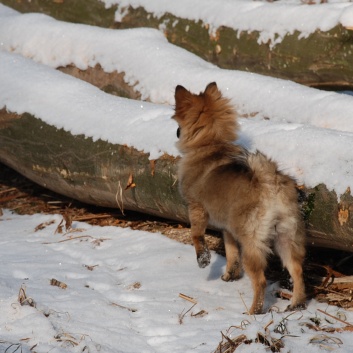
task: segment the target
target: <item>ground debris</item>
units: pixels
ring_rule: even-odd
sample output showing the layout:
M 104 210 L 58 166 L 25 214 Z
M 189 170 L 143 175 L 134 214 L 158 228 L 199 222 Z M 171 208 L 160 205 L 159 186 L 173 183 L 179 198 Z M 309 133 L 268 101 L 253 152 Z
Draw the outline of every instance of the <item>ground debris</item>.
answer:
M 61 289 L 65 289 L 67 288 L 67 284 L 58 280 L 57 280 L 53 278 L 50 281 L 50 285 L 60 287 Z
M 318 285 L 314 287 L 316 299 L 320 302 L 326 302 L 333 305 L 347 309 L 353 309 L 353 275 L 345 275 L 339 272 L 335 271 L 329 266 L 322 266 L 326 271 L 326 276 L 322 277 L 322 282 Z
M 20 288 L 18 296 L 18 302 L 19 302 L 21 306 L 28 305 L 35 308 L 36 307 L 36 303 L 35 302 L 32 298 L 27 296 L 26 292 L 26 288 L 23 284 Z
M 105 226 L 115 226 L 151 232 L 159 232 L 171 239 L 187 244 L 192 244 L 189 226 L 178 222 L 163 219 L 135 212 L 125 211 L 125 215 L 118 209 L 112 209 L 87 205 L 50 191 L 32 182 L 8 167 L 0 163 L 0 210 L 6 208 L 18 213 L 31 215 L 36 213 L 49 214 L 58 214 L 62 216 L 62 221 L 57 225 L 56 233 L 65 234 L 70 234 L 82 231 L 82 229 L 73 227 L 71 222 L 86 222 L 92 225 Z M 353 254 L 336 251 L 315 248 L 308 251 L 308 257 L 304 269 L 304 274 L 306 278 L 308 297 L 317 299 L 318 301 L 342 307 L 348 310 L 353 310 Z M 283 271 L 281 263 L 275 257 L 270 259 L 270 264 L 266 275 L 269 281 L 277 282 L 279 278 L 281 287 L 291 291 L 288 273 Z M 225 254 L 224 246 L 220 233 L 208 231 L 206 238 L 209 248 L 222 255 Z M 60 242 L 78 239 L 90 239 L 85 235 L 61 240 Z M 279 295 L 284 299 L 290 298 L 290 294 L 283 290 Z M 38 231 L 50 225 L 43 222 L 35 228 Z M 92 240 L 93 245 L 98 246 L 106 239 Z

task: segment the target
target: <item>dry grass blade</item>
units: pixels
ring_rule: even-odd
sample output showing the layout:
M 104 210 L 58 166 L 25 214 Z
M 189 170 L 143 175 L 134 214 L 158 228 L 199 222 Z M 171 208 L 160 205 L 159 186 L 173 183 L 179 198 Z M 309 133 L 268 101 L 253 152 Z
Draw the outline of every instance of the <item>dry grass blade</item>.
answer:
M 334 331 L 338 330 L 332 327 L 321 327 L 314 324 L 308 323 L 302 323 L 301 326 L 304 326 L 310 329 L 318 332 L 321 331 L 329 333 L 336 332 Z
M 264 345 L 265 346 L 269 347 L 272 352 L 280 352 L 283 347 L 284 349 L 284 345 L 281 339 L 276 339 L 270 336 L 270 334 L 268 334 L 266 335 L 260 332 L 257 334 L 257 338 L 255 341 L 256 343 L 260 343 Z
M 6 353 L 14 353 L 18 352 L 22 353 L 22 345 L 20 343 L 16 343 L 14 344 L 10 344 L 10 346 L 6 348 L 7 349 L 3 352 Z M 13 350 L 10 350 L 11 349 Z
M 138 310 L 134 308 L 127 307 L 116 303 L 111 303 L 111 305 L 124 309 L 125 309 L 131 312 L 137 312 Z
M 332 345 L 336 345 L 339 346 L 343 344 L 342 340 L 336 337 L 330 336 L 323 334 L 318 334 L 311 338 L 309 342 L 312 344 L 318 344 L 320 348 L 323 348 L 327 350 L 334 350 L 334 346 L 333 348 Z
M 64 242 L 78 239 L 83 238 L 93 238 L 92 236 L 86 235 L 81 235 L 83 236 L 72 237 L 62 240 L 55 242 L 43 242 L 42 244 L 48 245 L 49 244 L 61 243 Z
M 59 342 L 62 342 L 71 344 L 73 346 L 77 346 L 79 343 L 73 336 L 67 333 L 63 333 L 55 336 L 54 339 Z
M 234 338 L 230 338 L 222 333 L 221 331 L 222 339 L 217 348 L 214 352 L 215 353 L 232 353 L 242 344 L 248 344 L 250 343 L 247 338 L 247 336 L 243 334 L 238 336 Z
M 59 233 L 57 234 L 62 234 L 63 232 L 63 221 L 64 223 L 63 218 L 57 227 L 54 233 L 54 234 Z
M 89 215 L 78 216 L 74 216 L 73 219 L 75 221 L 85 222 L 88 221 L 96 219 L 102 219 L 109 218 L 112 216 L 108 214 L 87 214 Z
M 14 191 L 18 191 L 18 189 L 14 187 L 10 188 L 7 188 L 3 190 L 0 190 L 0 195 L 6 193 L 8 193 Z
M 21 306 L 26 305 L 33 306 L 31 307 L 36 307 L 36 304 L 34 300 L 26 295 L 26 288 L 23 286 L 21 286 L 19 291 L 18 298 L 18 302 L 19 302 Z
M 0 203 L 4 203 L 12 200 L 15 199 L 27 197 L 27 194 L 22 193 L 20 194 L 15 195 L 11 195 L 4 197 L 3 196 L 0 200 Z
M 183 320 L 187 313 L 191 311 L 197 303 L 193 304 L 184 314 L 184 309 L 180 315 L 179 313 L 179 324 L 183 324 Z
M 343 320 L 342 320 L 339 318 L 330 314 L 329 314 L 326 312 L 320 309 L 318 309 L 316 310 L 338 321 L 348 326 L 353 326 L 353 325 Z
M 239 292 L 238 292 L 244 306 L 246 310 L 246 314 L 250 316 L 256 321 L 256 317 L 255 315 L 251 315 L 249 311 L 248 307 L 245 302 L 241 293 Z

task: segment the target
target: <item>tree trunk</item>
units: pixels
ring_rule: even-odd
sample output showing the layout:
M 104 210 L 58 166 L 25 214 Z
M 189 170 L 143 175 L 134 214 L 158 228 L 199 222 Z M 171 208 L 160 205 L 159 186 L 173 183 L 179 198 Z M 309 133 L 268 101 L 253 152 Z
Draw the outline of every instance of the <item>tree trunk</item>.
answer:
M 33 181 L 56 192 L 89 204 L 138 211 L 153 215 L 184 222 L 188 221 L 186 206 L 179 195 L 176 172 L 178 159 L 167 155 L 153 161 L 148 159 L 148 155 L 133 148 L 109 143 L 101 140 L 95 141 L 82 135 L 75 135 L 47 124 L 28 114 L 19 115 L 8 113 L 4 109 L 0 111 L 0 161 L 16 170 Z M 303 213 L 308 226 L 308 244 L 353 251 L 353 199 L 348 189 L 338 202 L 336 193 L 328 191 L 324 184 L 311 189 L 304 188 L 305 198 L 301 203 Z
M 327 32 L 317 31 L 305 38 L 299 39 L 299 32 L 286 35 L 282 42 L 271 49 L 269 44 L 258 44 L 259 33 L 255 31 L 238 33 L 233 29 L 225 27 L 219 28 L 215 35 L 210 35 L 206 24 L 176 17 L 168 13 L 158 18 L 147 12 L 141 7 L 135 9 L 129 8 L 128 14 L 124 17 L 121 23 L 114 22 L 114 14 L 116 7 L 105 9 L 104 4 L 98 0 L 54 1 L 40 0 L 24 1 L 0 0 L 4 4 L 23 12 L 41 12 L 61 20 L 113 28 L 123 28 L 146 27 L 159 28 L 163 26 L 163 30 L 169 41 L 190 51 L 222 68 L 242 70 L 291 80 L 308 86 L 332 89 L 353 89 L 353 67 L 350 60 L 353 41 L 353 31 L 340 25 Z

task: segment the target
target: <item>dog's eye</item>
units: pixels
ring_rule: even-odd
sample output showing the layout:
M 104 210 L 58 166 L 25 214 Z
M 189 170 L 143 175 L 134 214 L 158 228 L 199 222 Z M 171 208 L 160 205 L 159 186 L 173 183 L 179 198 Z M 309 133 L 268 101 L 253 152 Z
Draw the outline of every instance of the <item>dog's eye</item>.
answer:
M 180 136 L 180 127 L 178 127 L 176 135 L 177 135 L 177 138 L 181 137 Z

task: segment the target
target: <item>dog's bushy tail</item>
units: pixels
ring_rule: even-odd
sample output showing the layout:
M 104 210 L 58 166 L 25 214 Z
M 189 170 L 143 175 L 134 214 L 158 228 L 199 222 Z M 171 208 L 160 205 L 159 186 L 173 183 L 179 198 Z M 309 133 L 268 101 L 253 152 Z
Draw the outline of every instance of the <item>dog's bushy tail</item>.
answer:
M 297 205 L 297 201 L 298 197 L 296 187 L 296 181 L 291 177 L 286 174 L 282 173 L 279 169 L 277 163 L 272 160 L 260 152 L 258 151 L 253 154 L 249 154 L 248 161 L 249 165 L 252 170 L 257 181 L 265 187 L 269 186 L 265 189 L 269 192 L 279 195 L 284 202 L 285 202 L 290 209 L 293 205 Z
M 249 154 L 247 158 L 249 165 L 253 172 L 255 177 L 259 180 L 260 183 L 266 183 L 272 184 L 275 182 L 276 176 L 279 172 L 278 171 L 278 167 L 277 163 L 273 161 L 257 150 L 254 154 Z

